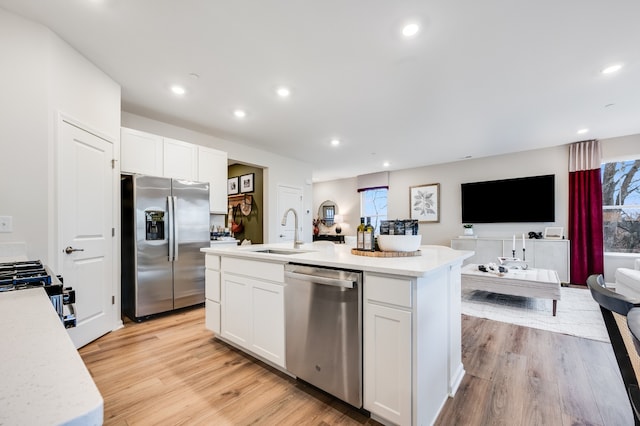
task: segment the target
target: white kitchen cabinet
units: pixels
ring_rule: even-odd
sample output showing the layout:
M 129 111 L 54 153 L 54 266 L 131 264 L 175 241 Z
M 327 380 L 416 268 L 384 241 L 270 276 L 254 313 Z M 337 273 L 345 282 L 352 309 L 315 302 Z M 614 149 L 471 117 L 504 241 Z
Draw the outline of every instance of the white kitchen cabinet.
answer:
M 557 271 L 561 282 L 570 282 L 570 240 L 534 239 L 525 239 L 525 261 L 532 268 L 549 269 Z M 499 257 L 512 257 L 513 251 L 513 238 L 457 238 L 451 240 L 451 248 L 458 250 L 466 250 L 475 251 L 475 255 L 467 259 L 464 263 L 476 263 L 480 264 L 492 262 L 497 263 Z M 515 257 L 523 259 L 522 236 L 516 239 L 516 248 Z
M 221 313 L 220 308 L 220 304 L 213 302 L 209 299 L 205 299 L 205 328 L 212 331 L 217 334 L 221 333 L 220 332 L 220 319 Z
M 209 182 L 210 186 L 210 212 L 217 213 L 227 214 L 227 189 L 228 161 L 226 152 L 200 146 L 198 149 L 198 181 L 203 182 Z
M 441 269 L 417 278 L 369 273 L 364 275 L 364 366 L 364 408 L 372 413 L 375 418 L 401 425 L 433 424 L 447 398 L 455 393 L 464 375 L 461 359 L 460 338 L 461 331 L 460 298 L 454 298 L 460 291 L 460 281 L 453 278 L 459 273 L 459 265 L 452 265 L 447 269 Z
M 284 286 L 280 283 L 277 284 L 259 280 L 253 280 L 251 287 L 251 317 L 252 321 L 251 328 L 251 343 L 250 350 L 266 359 L 284 367 L 285 351 L 284 295 Z
M 285 364 L 284 286 L 284 265 L 280 263 L 272 263 L 223 257 L 221 263 L 221 337 L 226 340 L 243 348 L 255 355 L 276 365 L 284 368 Z
M 123 127 L 121 131 L 121 171 L 124 172 L 204 182 L 208 182 L 210 186 L 210 212 L 227 214 L 227 171 L 228 164 L 226 152 L 148 133 Z
M 411 424 L 411 319 L 411 311 L 395 307 L 386 306 L 378 304 L 374 301 L 367 300 L 365 307 L 364 366 L 365 385 L 364 392 L 364 407 L 371 412 L 397 424 L 406 425 Z
M 250 349 L 252 316 L 251 313 L 251 291 L 252 281 L 248 278 L 231 274 L 222 273 L 222 291 L 221 314 L 221 336 L 237 344 L 246 349 Z
M 154 176 L 163 176 L 163 168 L 164 148 L 163 137 L 132 129 L 121 128 L 121 163 L 120 167 L 122 172 L 135 173 Z
M 163 176 L 172 178 L 196 181 L 198 180 L 198 149 L 197 145 L 169 138 L 163 138 L 163 147 L 164 151 L 163 160 Z

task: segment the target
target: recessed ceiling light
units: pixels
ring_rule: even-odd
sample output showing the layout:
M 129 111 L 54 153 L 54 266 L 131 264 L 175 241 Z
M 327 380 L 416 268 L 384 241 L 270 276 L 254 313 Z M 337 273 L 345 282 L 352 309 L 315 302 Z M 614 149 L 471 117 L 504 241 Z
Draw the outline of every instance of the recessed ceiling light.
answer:
M 283 87 L 278 87 L 276 90 L 277 95 L 283 98 L 289 97 L 291 92 L 289 88 L 282 86 Z
M 244 118 L 246 117 L 246 113 L 244 110 L 240 109 L 235 109 L 233 113 L 236 118 Z
M 390 163 L 387 161 L 386 160 L 383 164 L 383 168 L 384 166 L 385 168 L 390 166 Z
M 332 139 L 330 143 L 331 143 L 332 146 L 339 146 L 341 142 L 340 141 L 339 139 L 335 138 L 333 139 Z
M 183 95 L 187 92 L 186 91 L 183 87 L 175 85 L 171 87 L 171 90 L 174 94 L 179 95 Z
M 622 64 L 614 64 L 616 65 L 612 65 L 606 68 L 601 71 L 602 74 L 609 74 L 614 73 L 620 70 L 623 66 Z
M 415 36 L 418 32 L 420 28 L 418 24 L 412 23 L 404 26 L 402 30 L 402 34 L 406 37 L 411 37 Z
M 584 128 L 579 130 L 578 129 L 577 134 L 583 134 L 588 133 L 589 129 L 588 128 Z

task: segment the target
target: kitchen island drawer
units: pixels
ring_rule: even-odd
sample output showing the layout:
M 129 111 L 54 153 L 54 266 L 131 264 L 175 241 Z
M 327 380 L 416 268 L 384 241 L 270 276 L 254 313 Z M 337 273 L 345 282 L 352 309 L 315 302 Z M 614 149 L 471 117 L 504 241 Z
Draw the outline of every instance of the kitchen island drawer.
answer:
M 208 269 L 219 271 L 220 269 L 220 256 L 212 254 L 207 254 L 205 257 L 205 267 Z
M 284 263 L 274 263 L 263 261 L 257 261 L 231 257 L 222 257 L 221 270 L 227 273 L 231 273 L 250 277 L 282 283 L 284 282 Z
M 408 278 L 404 277 L 381 275 L 370 273 L 365 273 L 364 282 L 364 294 L 367 301 L 374 301 L 398 306 L 408 308 L 412 308 L 412 280 Z

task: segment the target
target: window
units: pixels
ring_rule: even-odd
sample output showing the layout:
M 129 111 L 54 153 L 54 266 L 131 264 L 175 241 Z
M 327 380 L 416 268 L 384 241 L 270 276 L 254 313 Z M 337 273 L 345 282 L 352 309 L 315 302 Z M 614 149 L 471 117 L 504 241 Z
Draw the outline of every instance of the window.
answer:
M 631 253 L 640 253 L 640 160 L 629 160 L 626 161 L 606 163 L 601 166 L 603 202 L 604 252 Z
M 361 217 L 365 217 L 365 224 L 367 216 L 371 218 L 371 223 L 375 230 L 375 234 L 379 234 L 379 227 L 380 221 L 387 219 L 387 198 L 388 188 L 375 188 L 361 191 Z

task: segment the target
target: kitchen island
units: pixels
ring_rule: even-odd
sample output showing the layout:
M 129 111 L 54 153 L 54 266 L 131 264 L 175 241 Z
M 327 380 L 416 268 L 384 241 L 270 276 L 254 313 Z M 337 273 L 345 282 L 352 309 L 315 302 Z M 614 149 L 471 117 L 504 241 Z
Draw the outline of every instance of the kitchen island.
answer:
M 2 346 L 0 353 L 0 375 L 2 383 L 2 393 L 0 397 L 0 425 L 101 425 L 103 421 L 103 399 L 52 305 L 51 301 L 42 287 L 0 293 L 0 315 Z
M 201 249 L 206 255 L 206 326 L 221 339 L 287 373 L 285 354 L 284 264 L 293 263 L 359 271 L 363 273 L 362 327 L 363 347 L 363 408 L 371 413 L 372 418 L 387 424 L 412 425 L 433 424 L 447 398 L 454 395 L 464 375 L 461 357 L 461 265 L 473 252 L 455 250 L 441 246 L 420 246 L 420 256 L 387 258 L 366 257 L 352 254 L 350 246 L 307 244 L 294 250 L 292 243 L 231 247 L 214 247 Z

